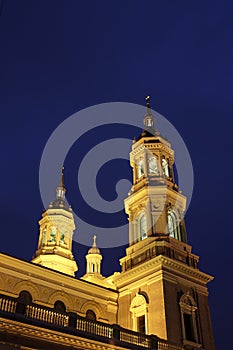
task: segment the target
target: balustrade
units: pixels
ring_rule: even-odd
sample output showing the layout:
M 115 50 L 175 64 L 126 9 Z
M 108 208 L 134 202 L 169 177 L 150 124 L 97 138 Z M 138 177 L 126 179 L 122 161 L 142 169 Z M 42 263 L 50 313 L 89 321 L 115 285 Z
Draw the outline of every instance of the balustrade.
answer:
M 140 348 L 163 350 L 184 350 L 184 348 L 175 344 L 170 343 L 165 340 L 162 340 L 152 335 L 148 335 L 123 328 L 118 325 L 111 325 L 97 321 L 93 321 L 78 315 L 75 313 L 66 313 L 58 312 L 53 309 L 36 304 L 25 304 L 21 301 L 15 298 L 0 294 L 0 306 L 1 318 L 4 313 L 9 314 L 14 314 L 14 319 L 22 322 L 24 318 L 28 320 L 28 319 L 40 321 L 43 328 L 43 323 L 49 323 L 57 327 L 60 327 L 60 331 L 65 328 L 71 328 L 76 329 L 76 335 L 78 336 L 81 332 L 99 337 L 101 337 L 100 341 L 113 341 L 120 346 L 124 347 L 124 343 L 130 344 L 133 346 Z
M 12 313 L 14 313 L 16 309 L 16 300 L 13 298 L 6 296 L 4 296 L 0 295 L 0 311 Z
M 158 340 L 158 350 L 184 350 L 184 348 L 175 344 L 168 343 L 167 341 L 163 340 Z
M 34 305 L 27 305 L 25 315 L 28 318 L 30 318 L 53 324 L 59 326 L 63 327 L 67 327 L 68 326 L 69 316 L 66 314 L 61 313 L 48 309 Z
M 147 348 L 151 348 L 151 336 L 141 333 L 135 332 L 128 330 L 124 329 L 120 329 L 120 341 L 133 344 L 139 346 Z
M 110 325 L 106 324 L 96 321 L 92 321 L 78 316 L 77 321 L 77 330 L 104 337 L 111 338 L 112 338 L 113 332 L 113 327 Z

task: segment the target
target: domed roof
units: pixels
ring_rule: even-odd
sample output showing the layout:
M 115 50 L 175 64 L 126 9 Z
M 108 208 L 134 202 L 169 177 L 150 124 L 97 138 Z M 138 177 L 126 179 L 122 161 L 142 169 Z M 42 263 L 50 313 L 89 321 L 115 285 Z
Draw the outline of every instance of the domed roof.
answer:
M 94 235 L 93 240 L 93 246 L 88 250 L 88 254 L 101 254 L 99 249 L 96 245 L 96 235 Z
M 88 254 L 100 254 L 100 251 L 98 247 L 93 247 L 95 246 L 91 247 L 88 251 Z
M 50 202 L 49 207 L 51 209 L 64 209 L 68 211 L 71 211 L 71 209 L 67 202 L 65 198 L 66 189 L 64 185 L 64 167 L 63 165 L 59 184 L 56 189 L 56 197 L 54 201 Z

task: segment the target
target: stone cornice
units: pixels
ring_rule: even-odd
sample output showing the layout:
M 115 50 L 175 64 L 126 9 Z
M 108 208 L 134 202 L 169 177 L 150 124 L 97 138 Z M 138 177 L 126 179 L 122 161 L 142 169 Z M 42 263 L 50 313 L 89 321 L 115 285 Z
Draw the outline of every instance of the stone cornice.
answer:
M 77 336 L 77 335 L 73 336 L 69 334 L 64 333 L 60 333 L 56 331 L 50 330 L 27 324 L 22 324 L 18 322 L 11 320 L 0 319 L 0 332 L 9 334 L 14 335 L 19 335 L 23 338 L 27 338 L 36 339 L 57 344 L 66 346 L 73 349 L 92 349 L 105 350 L 112 349 L 121 350 L 125 348 L 114 345 L 103 343 L 93 340 Z
M 154 258 L 139 265 L 118 275 L 115 276 L 114 281 L 118 288 L 120 288 L 126 284 L 132 283 L 137 280 L 141 279 L 145 276 L 153 275 L 151 274 L 159 270 L 159 269 L 168 271 L 172 271 L 174 275 L 180 276 L 188 278 L 197 282 L 206 284 L 212 280 L 213 280 L 213 277 L 205 273 L 204 273 L 197 269 L 195 269 L 177 261 L 167 257 L 160 255 Z M 152 278 L 151 276 L 150 280 L 151 282 Z
M 174 150 L 169 147 L 171 146 L 169 142 L 166 142 L 166 145 L 163 139 L 163 142 L 161 138 L 159 138 L 157 139 L 161 142 L 156 143 L 152 142 L 150 143 L 149 141 L 145 143 L 143 139 L 143 137 L 138 143 L 133 145 L 133 148 L 130 154 L 130 157 L 135 157 L 138 153 L 142 152 L 146 149 L 151 149 L 155 150 L 155 149 L 164 151 L 168 153 L 171 157 L 174 157 Z M 154 139 L 152 136 L 152 140 Z
M 29 280 L 37 284 L 43 284 L 45 283 L 57 288 L 69 290 L 69 293 L 75 294 L 77 292 L 86 294 L 87 289 L 88 287 L 88 293 L 94 297 L 98 297 L 100 296 L 109 300 L 116 300 L 118 292 L 110 288 L 104 286 L 100 286 L 87 281 L 81 280 L 75 278 L 41 266 L 25 261 L 16 258 L 11 256 L 0 253 L 0 268 L 2 268 L 3 272 L 9 274 L 11 271 L 13 275 L 18 277 L 24 280 Z
M 158 240 L 158 237 L 148 237 L 147 240 L 140 241 L 131 246 L 127 247 L 126 249 L 126 253 L 127 255 L 121 258 L 120 261 L 122 263 L 128 260 L 128 259 L 132 259 L 136 257 L 140 252 L 140 254 L 145 253 L 148 249 L 152 249 L 156 244 L 156 247 L 160 247 L 164 246 L 168 248 L 171 248 L 178 253 L 183 254 L 181 253 L 188 252 L 188 256 L 195 258 L 198 262 L 199 258 L 196 254 L 195 254 L 191 252 L 192 247 L 186 243 L 178 241 L 177 240 L 170 237 L 166 240 L 162 240 L 162 241 Z M 186 250 L 183 250 L 185 246 Z

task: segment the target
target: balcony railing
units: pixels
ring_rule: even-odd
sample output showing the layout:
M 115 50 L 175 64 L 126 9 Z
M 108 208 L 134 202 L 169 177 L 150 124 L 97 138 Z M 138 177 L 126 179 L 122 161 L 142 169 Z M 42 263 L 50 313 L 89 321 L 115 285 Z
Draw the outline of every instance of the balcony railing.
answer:
M 111 325 L 96 321 L 92 321 L 82 317 L 78 316 L 77 317 L 77 324 L 76 328 L 78 331 L 85 332 L 102 337 L 109 338 L 111 339 L 113 336 L 113 326 Z
M 42 327 L 47 328 L 48 324 L 50 329 L 53 329 L 57 331 L 69 333 L 78 336 L 95 339 L 95 340 L 107 343 L 113 343 L 119 346 L 135 349 L 144 349 L 171 350 L 183 350 L 183 348 L 175 344 L 174 345 L 153 335 L 147 335 L 143 333 L 136 332 L 123 328 L 118 325 L 112 325 L 97 321 L 93 321 L 83 317 L 75 313 L 67 313 L 57 312 L 56 310 L 33 303 L 27 304 L 19 299 L 0 294 L 0 317 L 11 318 L 20 322 L 25 322 Z
M 25 314 L 26 318 L 30 318 L 44 322 L 51 323 L 57 326 L 66 327 L 68 326 L 69 316 L 65 314 L 57 312 L 53 310 L 47 308 L 31 304 L 33 305 L 26 305 L 26 309 Z
M 143 347 L 148 348 L 152 347 L 151 346 L 151 336 L 147 335 L 143 333 L 137 333 L 127 329 L 121 329 L 120 335 L 120 339 L 121 341 Z
M 7 296 L 0 295 L 0 310 L 6 312 L 11 313 L 15 313 L 16 307 L 16 303 L 17 303 L 16 299 L 11 297 Z
M 158 350 L 184 350 L 184 348 L 183 347 L 176 344 L 171 344 L 173 343 L 168 342 L 165 340 L 159 339 L 158 342 Z

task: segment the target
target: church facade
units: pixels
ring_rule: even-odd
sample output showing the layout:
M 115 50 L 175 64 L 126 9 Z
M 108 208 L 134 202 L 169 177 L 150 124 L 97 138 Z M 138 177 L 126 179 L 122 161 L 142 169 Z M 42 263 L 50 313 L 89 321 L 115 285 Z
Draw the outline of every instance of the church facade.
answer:
M 208 291 L 207 284 L 214 278 L 198 269 L 198 256 L 194 254 L 187 240 L 184 218 L 186 199 L 176 183 L 173 170 L 174 154 L 170 143 L 155 128 L 149 102 L 147 102 L 146 113 L 144 120 L 144 131 L 133 143 L 130 155 L 130 162 L 133 172 L 133 185 L 125 201 L 125 208 L 129 222 L 129 246 L 124 257 L 120 260 L 121 272 L 108 277 L 102 276 L 101 271 L 102 256 L 94 236 L 93 244 L 86 256 L 86 273 L 80 280 L 74 277 L 78 268 L 72 253 L 72 238 L 75 227 L 72 210 L 65 201 L 64 171 L 56 192 L 56 198 L 42 214 L 37 249 L 31 263 L 0 253 L 0 349 L 102 349 L 141 349 L 180 350 L 191 349 L 214 350 L 214 344 L 208 300 Z

